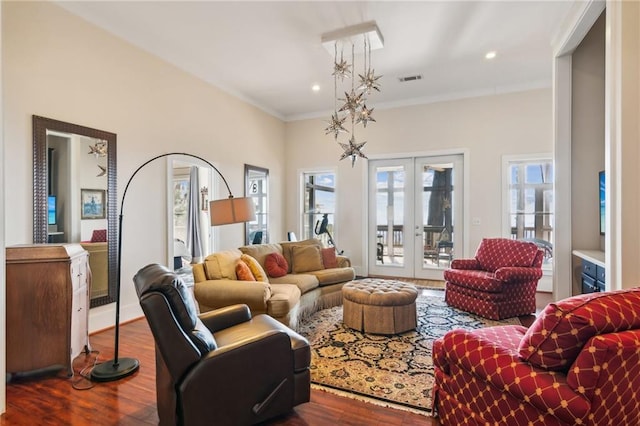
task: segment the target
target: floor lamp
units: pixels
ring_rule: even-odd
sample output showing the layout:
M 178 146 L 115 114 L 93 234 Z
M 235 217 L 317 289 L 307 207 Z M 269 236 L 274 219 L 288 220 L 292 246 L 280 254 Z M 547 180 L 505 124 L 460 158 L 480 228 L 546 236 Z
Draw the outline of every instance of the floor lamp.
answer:
M 253 201 L 250 197 L 235 198 L 232 194 L 228 183 L 220 171 L 210 162 L 198 156 L 186 153 L 174 152 L 159 155 L 150 159 L 137 168 L 129 179 L 125 187 L 120 207 L 118 234 L 117 259 L 116 302 L 114 359 L 106 361 L 94 367 L 91 373 L 92 380 L 105 382 L 117 380 L 133 374 L 139 367 L 139 361 L 134 358 L 119 358 L 119 322 L 121 290 L 121 262 L 123 225 L 123 214 L 124 204 L 128 188 L 136 174 L 148 164 L 160 158 L 175 155 L 179 155 L 191 157 L 201 160 L 213 169 L 222 179 L 228 192 L 228 198 L 211 201 L 209 207 L 211 226 L 239 223 L 255 220 L 255 206 Z

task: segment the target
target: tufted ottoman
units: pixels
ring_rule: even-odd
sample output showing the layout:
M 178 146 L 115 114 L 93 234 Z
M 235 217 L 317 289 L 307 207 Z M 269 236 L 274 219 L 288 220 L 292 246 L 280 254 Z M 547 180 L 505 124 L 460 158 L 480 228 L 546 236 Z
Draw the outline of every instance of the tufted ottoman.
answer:
M 381 334 L 396 334 L 417 328 L 416 300 L 418 293 L 416 287 L 408 283 L 398 281 L 378 279 L 363 279 L 346 283 L 342 288 L 343 302 L 343 321 L 345 326 L 368 333 Z

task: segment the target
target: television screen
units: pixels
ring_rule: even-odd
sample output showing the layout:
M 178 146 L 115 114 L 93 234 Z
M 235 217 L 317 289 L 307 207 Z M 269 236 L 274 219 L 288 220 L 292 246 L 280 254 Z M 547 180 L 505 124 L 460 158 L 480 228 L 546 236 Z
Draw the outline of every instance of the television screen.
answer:
M 56 196 L 52 195 L 49 195 L 48 198 L 47 210 L 48 220 L 48 225 L 55 225 L 56 223 Z
M 605 172 L 600 170 L 599 175 L 599 214 L 600 232 L 601 236 L 605 234 Z

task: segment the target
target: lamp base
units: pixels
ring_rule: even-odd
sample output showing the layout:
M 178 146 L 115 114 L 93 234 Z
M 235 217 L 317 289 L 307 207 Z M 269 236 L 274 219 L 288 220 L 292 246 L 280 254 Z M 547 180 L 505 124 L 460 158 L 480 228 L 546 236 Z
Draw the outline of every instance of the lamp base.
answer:
M 91 379 L 95 381 L 102 382 L 118 380 L 132 374 L 138 370 L 139 366 L 139 360 L 132 358 L 119 358 L 117 364 L 115 364 L 115 360 L 109 360 L 98 365 L 93 368 L 91 374 Z

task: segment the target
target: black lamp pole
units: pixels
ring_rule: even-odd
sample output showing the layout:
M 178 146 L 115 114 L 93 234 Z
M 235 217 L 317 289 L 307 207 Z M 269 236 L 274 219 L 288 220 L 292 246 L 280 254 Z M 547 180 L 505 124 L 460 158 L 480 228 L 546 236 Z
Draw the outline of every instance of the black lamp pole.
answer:
M 121 291 L 121 267 L 123 216 L 124 203 L 129 186 L 138 172 L 148 164 L 157 159 L 173 155 L 180 155 L 192 157 L 201 160 L 215 170 L 222 179 L 229 193 L 229 198 L 233 198 L 230 188 L 226 180 L 219 170 L 210 162 L 196 155 L 186 153 L 174 152 L 159 155 L 150 159 L 137 168 L 127 182 L 120 205 L 118 245 L 117 248 L 117 267 L 116 290 L 116 305 L 114 359 L 106 361 L 96 366 L 92 369 L 91 376 L 92 380 L 104 382 L 118 380 L 132 374 L 137 371 L 139 367 L 139 363 L 138 359 L 132 358 L 119 358 L 119 323 Z

